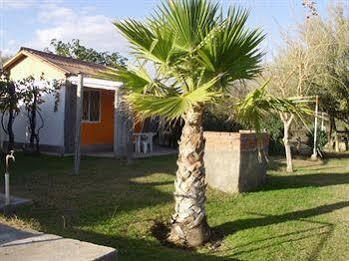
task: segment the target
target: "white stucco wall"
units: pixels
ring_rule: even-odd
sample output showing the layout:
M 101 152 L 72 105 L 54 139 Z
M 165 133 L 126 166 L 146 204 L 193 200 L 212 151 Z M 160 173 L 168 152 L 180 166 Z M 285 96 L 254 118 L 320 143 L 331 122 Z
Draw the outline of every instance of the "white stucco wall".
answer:
M 55 99 L 54 95 L 44 95 L 45 103 L 40 105 L 41 110 L 41 114 L 44 120 L 44 127 L 40 131 L 40 144 L 53 146 L 64 147 L 64 127 L 65 105 L 65 86 L 61 86 L 60 93 L 60 100 L 58 105 L 58 109 L 56 112 L 54 111 Z M 27 143 L 29 138 L 30 137 L 26 138 L 26 131 L 28 124 L 28 120 L 26 114 L 27 113 L 23 107 L 21 107 L 21 111 L 15 119 L 13 127 L 15 138 L 15 142 L 22 143 Z M 1 135 L 3 140 L 7 141 L 8 139 L 1 127 Z M 5 117 L 5 124 L 7 123 L 7 119 Z

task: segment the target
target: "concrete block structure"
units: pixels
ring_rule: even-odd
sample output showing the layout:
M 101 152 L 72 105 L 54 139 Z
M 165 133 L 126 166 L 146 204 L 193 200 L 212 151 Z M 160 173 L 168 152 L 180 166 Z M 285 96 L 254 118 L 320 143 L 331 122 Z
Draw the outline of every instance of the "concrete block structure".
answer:
M 223 132 L 205 132 L 204 135 L 206 141 L 205 146 L 205 153 L 204 157 L 206 173 L 206 182 L 211 187 L 227 193 L 238 193 L 252 191 L 259 187 L 265 182 L 266 178 L 267 162 L 266 157 L 268 152 L 269 136 L 265 133 L 261 134 L 261 138 L 257 139 L 256 133 L 247 131 L 240 131 L 239 133 Z

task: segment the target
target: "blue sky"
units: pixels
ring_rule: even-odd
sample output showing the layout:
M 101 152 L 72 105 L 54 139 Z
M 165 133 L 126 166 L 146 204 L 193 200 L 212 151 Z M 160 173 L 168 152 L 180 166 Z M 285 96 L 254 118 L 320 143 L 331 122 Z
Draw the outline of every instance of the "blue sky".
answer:
M 150 14 L 152 10 L 162 0 L 0 0 L 0 47 L 3 53 L 10 54 L 16 53 L 21 46 L 42 49 L 49 45 L 50 39 L 55 38 L 65 41 L 69 41 L 75 38 L 80 39 L 83 44 L 100 50 L 113 51 L 118 51 L 127 56 L 128 51 L 128 44 L 116 30 L 112 24 L 112 20 L 123 19 L 129 17 L 141 19 Z M 305 10 L 302 6 L 302 0 L 220 0 L 224 7 L 234 4 L 249 8 L 251 12 L 249 23 L 252 27 L 258 26 L 263 28 L 268 35 L 263 47 L 269 52 L 273 52 L 280 43 L 280 31 L 287 30 L 296 21 L 301 21 L 305 16 Z M 325 15 L 328 4 L 340 1 L 334 0 L 330 1 L 322 0 L 316 0 L 319 13 Z M 349 0 L 343 0 L 344 4 L 349 7 Z

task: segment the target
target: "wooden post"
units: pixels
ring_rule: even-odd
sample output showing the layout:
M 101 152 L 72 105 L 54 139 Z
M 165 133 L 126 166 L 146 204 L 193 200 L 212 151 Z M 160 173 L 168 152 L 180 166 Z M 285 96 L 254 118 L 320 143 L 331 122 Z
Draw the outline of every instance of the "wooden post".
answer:
M 120 107 L 119 109 L 120 104 L 119 89 L 116 89 L 114 93 L 114 136 L 113 149 L 115 158 L 119 157 L 119 150 L 118 145 L 119 147 L 119 141 L 118 136 L 120 131 L 120 127 L 118 130 L 119 124 L 121 124 L 122 123 L 118 120 L 120 119 L 119 115 L 120 111 L 119 113 Z
M 83 96 L 83 76 L 80 72 L 80 74 L 78 74 L 78 79 L 76 91 L 76 116 L 75 141 L 75 145 L 74 150 L 75 148 L 74 161 L 74 174 L 78 174 L 80 169 L 81 149 L 81 126 L 82 116 Z
M 133 123 L 131 119 L 124 100 L 123 99 L 123 95 L 122 90 L 116 88 L 114 99 L 114 154 L 115 158 L 126 157 L 128 162 L 132 162 L 133 144 L 132 146 Z

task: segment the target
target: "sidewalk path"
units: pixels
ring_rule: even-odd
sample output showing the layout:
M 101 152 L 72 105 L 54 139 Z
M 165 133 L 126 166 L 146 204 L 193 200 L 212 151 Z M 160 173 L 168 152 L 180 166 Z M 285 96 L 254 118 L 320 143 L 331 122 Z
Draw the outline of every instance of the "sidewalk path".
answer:
M 48 260 L 52 261 L 81 260 L 98 260 L 113 261 L 117 259 L 117 251 L 113 248 L 98 245 L 90 243 L 72 239 L 63 238 L 59 236 L 37 232 L 35 231 L 30 232 L 22 231 L 6 225 L 0 224 L 0 260 L 16 261 L 31 260 L 39 261 Z

